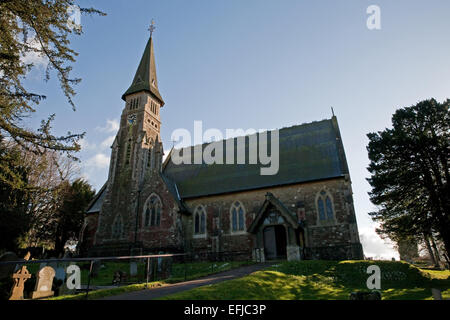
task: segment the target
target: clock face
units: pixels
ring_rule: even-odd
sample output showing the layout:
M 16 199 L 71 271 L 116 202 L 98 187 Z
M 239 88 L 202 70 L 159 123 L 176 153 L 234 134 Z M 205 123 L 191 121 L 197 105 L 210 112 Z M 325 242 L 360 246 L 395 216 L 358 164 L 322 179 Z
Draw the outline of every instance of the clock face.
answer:
M 131 114 L 133 115 L 129 115 L 128 118 L 128 123 L 129 125 L 133 125 L 135 123 L 136 119 L 136 114 Z

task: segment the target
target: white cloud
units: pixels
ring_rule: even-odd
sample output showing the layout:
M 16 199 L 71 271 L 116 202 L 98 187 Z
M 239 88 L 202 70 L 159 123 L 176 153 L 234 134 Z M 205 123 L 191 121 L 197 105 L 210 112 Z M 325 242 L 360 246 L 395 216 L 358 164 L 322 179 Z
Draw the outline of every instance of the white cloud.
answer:
M 109 148 L 113 144 L 115 137 L 115 135 L 113 135 L 108 137 L 103 141 L 101 142 L 100 146 L 102 150 Z
M 28 64 L 31 63 L 37 68 L 46 68 L 49 62 L 48 58 L 40 52 L 32 51 L 27 52 L 24 56 L 20 57 L 23 62 Z M 36 49 L 36 50 L 40 50 L 43 48 L 35 37 L 28 39 L 27 43 L 29 47 Z
M 110 161 L 110 157 L 109 157 L 102 153 L 99 153 L 94 156 L 90 158 L 86 161 L 86 166 L 91 167 L 99 168 L 101 169 L 108 168 Z
M 119 121 L 112 119 L 114 120 L 110 120 L 108 119 L 105 127 L 97 127 L 96 130 L 102 132 L 117 132 L 120 126 L 120 125 Z
M 379 235 L 375 231 L 375 226 L 371 227 L 365 227 L 359 228 L 360 234 L 360 239 L 364 249 L 364 253 L 366 257 L 370 257 L 374 259 L 391 260 L 393 257 L 397 260 L 399 260 L 399 256 L 398 252 L 394 247 L 394 243 L 393 243 L 387 239 L 385 240 L 381 239 Z
M 79 143 L 82 151 L 91 150 L 92 150 L 96 149 L 96 145 L 88 142 L 85 138 L 81 139 L 80 139 L 78 143 Z

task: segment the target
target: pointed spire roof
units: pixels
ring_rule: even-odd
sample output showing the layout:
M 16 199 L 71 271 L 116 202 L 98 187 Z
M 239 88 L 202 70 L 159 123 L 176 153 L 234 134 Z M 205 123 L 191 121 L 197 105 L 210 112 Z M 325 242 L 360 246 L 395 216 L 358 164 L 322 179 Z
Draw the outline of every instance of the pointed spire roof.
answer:
M 163 106 L 164 102 L 158 89 L 158 84 L 157 80 L 155 58 L 154 54 L 153 41 L 152 37 L 150 36 L 136 73 L 132 83 L 128 90 L 123 94 L 122 99 L 125 100 L 125 96 L 142 91 L 146 91 L 152 94 L 161 102 L 161 106 Z

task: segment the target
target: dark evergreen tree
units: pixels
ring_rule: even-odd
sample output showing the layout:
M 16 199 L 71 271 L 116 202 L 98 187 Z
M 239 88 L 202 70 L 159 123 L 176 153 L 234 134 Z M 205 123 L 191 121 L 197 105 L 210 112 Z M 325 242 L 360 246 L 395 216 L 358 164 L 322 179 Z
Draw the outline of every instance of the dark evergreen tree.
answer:
M 64 246 L 68 240 L 77 240 L 84 221 L 84 216 L 88 205 L 94 197 L 95 192 L 89 184 L 82 179 L 77 179 L 72 183 L 64 182 L 60 189 L 61 191 L 61 205 L 55 216 L 54 231 L 53 235 L 56 253 L 60 253 L 64 252 Z
M 367 148 L 370 161 L 368 169 L 372 176 L 368 180 L 373 189 L 370 193 L 371 202 L 380 207 L 378 211 L 370 213 L 373 219 L 381 223 L 380 233 L 398 238 L 415 237 L 435 233 L 444 244 L 447 255 L 450 251 L 450 190 L 449 186 L 450 138 L 450 117 L 449 110 L 450 100 L 440 103 L 433 99 L 429 99 L 413 106 L 397 110 L 392 118 L 392 129 L 386 129 L 377 133 L 369 133 L 368 137 L 370 141 Z
M 16 251 L 18 244 L 17 239 L 25 233 L 29 227 L 29 218 L 27 214 L 27 192 L 25 191 L 27 183 L 27 169 L 21 161 L 21 154 L 19 148 L 8 148 L 0 136 L 0 161 L 3 165 L 0 168 L 0 176 L 3 176 L 0 180 L 0 250 L 12 251 Z M 6 182 L 13 179 L 19 183 L 19 187 Z

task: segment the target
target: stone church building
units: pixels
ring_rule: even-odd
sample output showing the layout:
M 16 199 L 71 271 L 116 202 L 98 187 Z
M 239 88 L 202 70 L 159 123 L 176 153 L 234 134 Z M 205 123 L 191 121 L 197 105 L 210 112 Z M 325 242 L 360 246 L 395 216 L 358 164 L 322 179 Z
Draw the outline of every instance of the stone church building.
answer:
M 221 253 L 243 252 L 250 257 L 261 259 L 329 259 L 338 260 L 363 258 L 353 203 L 351 181 L 337 120 L 335 116 L 330 119 L 279 129 L 279 169 L 276 175 L 260 175 L 260 165 L 250 164 L 175 164 L 172 160 L 173 149 L 163 162 L 163 148 L 160 136 L 161 124 L 161 111 L 165 103 L 158 88 L 153 41 L 150 37 L 131 85 L 122 97 L 124 104 L 119 130 L 112 146 L 108 179 L 89 206 L 81 233 L 81 253 L 89 256 L 188 252 L 195 253 L 212 252 Z M 250 136 L 245 136 L 245 148 L 247 152 Z M 223 141 L 224 150 L 227 144 Z

